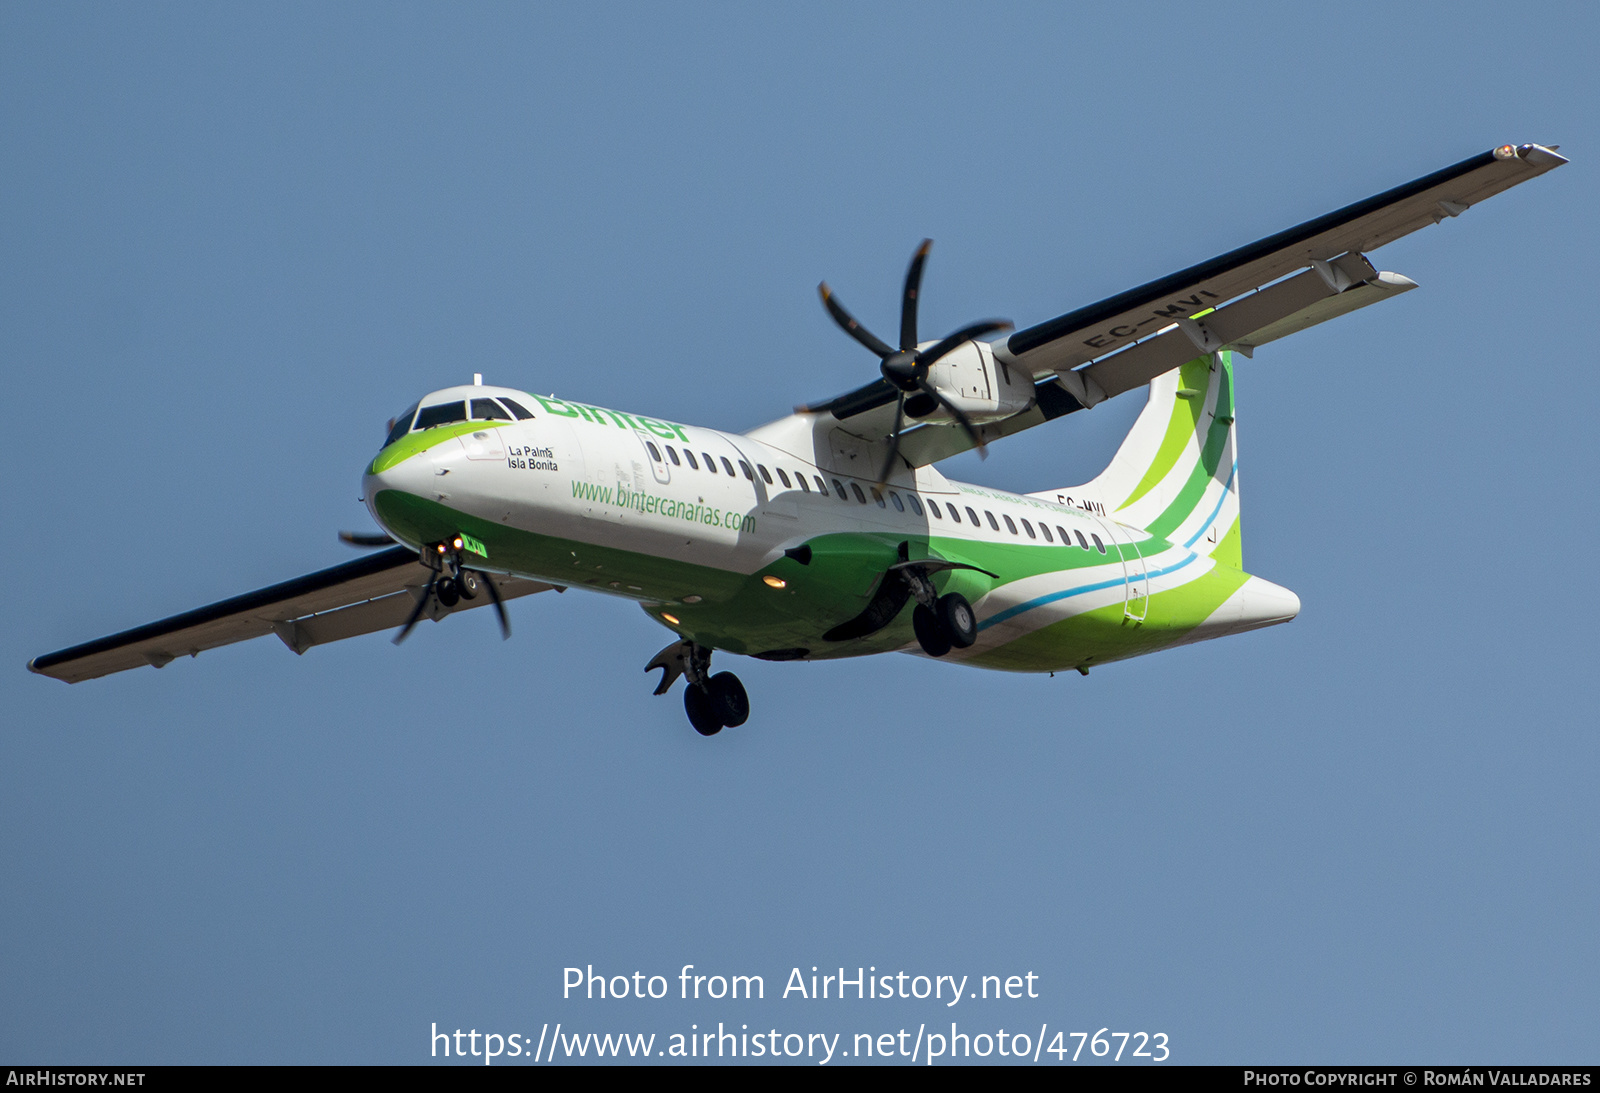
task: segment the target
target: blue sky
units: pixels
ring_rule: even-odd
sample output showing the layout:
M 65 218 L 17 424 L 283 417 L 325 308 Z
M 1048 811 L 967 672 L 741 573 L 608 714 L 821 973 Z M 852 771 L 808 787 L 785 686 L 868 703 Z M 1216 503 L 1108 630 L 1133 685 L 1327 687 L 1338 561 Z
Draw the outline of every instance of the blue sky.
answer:
M 0 1059 L 34 1062 L 422 1062 L 431 1025 L 527 1034 L 560 1020 L 573 1030 L 681 1032 L 722 1022 L 853 1035 L 955 1019 L 968 1027 L 1161 1030 L 1184 1062 L 1594 1061 L 1600 976 L 1593 491 L 1596 17 L 1587 5 L 1103 6 L 806 5 L 802 7 L 7 5 L 0 9 L 0 354 L 13 407 L 4 435 L 13 580 L 0 672 Z M 1238 369 L 1245 566 L 1302 597 L 1294 624 L 1055 679 L 973 671 L 903 656 L 821 665 L 738 662 L 755 707 L 749 726 L 703 741 L 641 669 L 668 636 L 633 606 L 577 593 L 516 601 L 512 642 L 475 614 L 424 627 L 399 650 L 379 635 L 293 655 L 265 640 L 69 688 L 22 671 L 28 657 L 347 559 L 336 530 L 368 527 L 356 491 L 385 419 L 426 391 L 471 377 L 717 427 L 745 429 L 871 378 L 874 361 L 828 322 L 814 289 L 826 277 L 870 327 L 892 328 L 898 281 L 918 240 L 935 238 L 921 307 L 929 331 L 996 314 L 1030 325 L 1508 141 L 1560 143 L 1573 164 L 1373 254 L 1422 290 L 1267 348 Z M 1092 477 L 1139 409 L 1136 394 L 944 466 L 953 477 L 1033 491 Z M 964 975 L 1037 973 L 1040 997 L 952 1011 L 924 1002 L 805 1003 L 775 998 L 793 966 Z M 753 1004 L 561 1000 L 562 968 L 590 964 L 608 972 L 763 974 L 769 998 Z

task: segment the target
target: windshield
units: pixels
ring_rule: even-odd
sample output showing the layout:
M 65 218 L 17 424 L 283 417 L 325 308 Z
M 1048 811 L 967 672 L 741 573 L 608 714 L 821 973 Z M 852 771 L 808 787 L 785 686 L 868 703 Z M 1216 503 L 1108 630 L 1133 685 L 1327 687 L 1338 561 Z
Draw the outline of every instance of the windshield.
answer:
M 464 401 L 456 401 L 450 403 L 440 404 L 424 408 L 418 413 L 415 424 L 415 430 L 419 431 L 451 423 L 466 421 L 466 406 Z
M 402 437 L 409 431 L 411 423 L 419 404 L 413 404 L 407 410 L 392 420 L 385 445 L 392 444 Z

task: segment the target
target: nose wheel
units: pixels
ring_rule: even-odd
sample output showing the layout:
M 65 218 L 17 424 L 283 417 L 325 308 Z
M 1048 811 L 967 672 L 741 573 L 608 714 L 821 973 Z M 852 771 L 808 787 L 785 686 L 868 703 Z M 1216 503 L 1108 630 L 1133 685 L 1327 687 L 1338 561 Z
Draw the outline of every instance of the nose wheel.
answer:
M 654 693 L 664 695 L 680 675 L 685 678 L 684 706 L 691 725 L 701 736 L 714 736 L 723 729 L 742 726 L 749 718 L 750 704 L 745 687 L 736 675 L 730 672 L 709 673 L 711 650 L 685 639 L 667 646 L 646 666 L 646 671 L 662 669 L 663 676 Z

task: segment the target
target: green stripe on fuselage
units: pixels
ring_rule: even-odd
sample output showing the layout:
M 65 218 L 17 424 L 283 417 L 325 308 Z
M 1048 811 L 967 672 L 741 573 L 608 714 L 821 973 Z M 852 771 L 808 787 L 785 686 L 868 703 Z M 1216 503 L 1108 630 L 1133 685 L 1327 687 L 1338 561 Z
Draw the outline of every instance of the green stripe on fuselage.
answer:
M 512 423 L 500 421 L 471 421 L 439 426 L 407 434 L 393 443 L 386 446 L 375 456 L 366 473 L 372 475 L 380 473 L 423 451 L 452 438 L 487 429 L 503 427 Z

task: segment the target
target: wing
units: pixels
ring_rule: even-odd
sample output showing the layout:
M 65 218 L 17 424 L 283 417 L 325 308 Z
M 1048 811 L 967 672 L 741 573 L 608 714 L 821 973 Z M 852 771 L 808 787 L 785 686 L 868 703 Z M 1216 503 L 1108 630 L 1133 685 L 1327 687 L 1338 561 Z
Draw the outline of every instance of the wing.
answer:
M 1364 254 L 1418 229 L 1458 215 L 1475 203 L 1569 162 L 1552 148 L 1529 144 L 1498 148 L 1188 268 L 1015 333 L 989 347 L 998 366 L 1036 380 L 1034 404 L 1028 410 L 980 429 L 987 443 L 1137 387 L 1200 354 L 1231 347 L 1250 356 L 1257 346 L 1416 287 L 1408 278 L 1376 270 Z M 818 407 L 853 434 L 880 436 L 893 426 L 884 407 L 893 397 L 881 380 Z M 905 432 L 900 453 L 914 466 L 926 465 L 974 447 L 962 430 L 929 424 Z
M 403 625 L 433 574 L 409 548 L 397 546 L 346 563 L 97 640 L 34 658 L 28 665 L 30 671 L 73 683 L 144 665 L 160 668 L 177 657 L 274 633 L 297 655 L 312 646 Z M 496 575 L 492 579 L 504 600 L 550 589 L 552 585 Z M 430 618 L 490 603 L 486 596 L 445 610 L 435 602 Z

